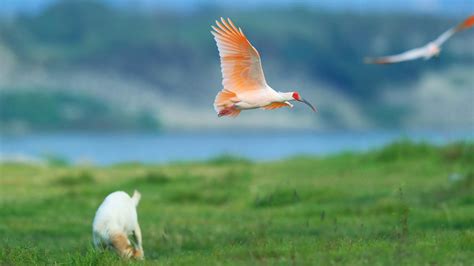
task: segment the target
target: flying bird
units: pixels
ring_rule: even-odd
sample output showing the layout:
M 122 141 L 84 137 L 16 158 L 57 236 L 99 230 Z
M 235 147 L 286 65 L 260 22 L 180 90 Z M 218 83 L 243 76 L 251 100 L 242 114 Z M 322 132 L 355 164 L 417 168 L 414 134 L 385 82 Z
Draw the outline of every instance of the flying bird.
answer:
M 265 79 L 259 54 L 246 37 L 241 29 L 236 27 L 230 19 L 225 20 L 221 17 L 221 22 L 216 21 L 216 26 L 211 26 L 213 30 L 211 32 L 217 44 L 220 57 L 221 68 L 223 80 L 223 88 L 217 95 L 214 103 L 214 107 L 219 117 L 224 116 L 229 116 L 234 117 L 239 115 L 242 110 L 261 108 L 269 110 L 288 106 L 293 107 L 290 101 L 297 101 L 305 103 L 314 111 L 316 111 L 312 104 L 302 98 L 298 92 L 277 92 L 268 85 Z
M 441 49 L 441 45 L 445 42 L 456 33 L 471 27 L 474 25 L 474 14 L 466 19 L 461 23 L 457 26 L 450 29 L 445 32 L 433 41 L 421 47 L 410 50 L 399 54 L 388 56 L 376 58 L 366 58 L 364 63 L 373 64 L 389 64 L 396 63 L 413 60 L 421 58 L 427 60 L 435 56 L 439 56 Z

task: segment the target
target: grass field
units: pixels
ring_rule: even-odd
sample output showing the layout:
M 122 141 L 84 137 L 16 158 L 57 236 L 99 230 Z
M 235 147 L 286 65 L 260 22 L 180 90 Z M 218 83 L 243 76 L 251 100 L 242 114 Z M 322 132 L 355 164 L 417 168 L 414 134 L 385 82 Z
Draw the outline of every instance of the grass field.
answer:
M 124 164 L 107 167 L 58 165 L 38 166 L 15 164 L 2 164 L 0 170 L 0 265 L 58 264 L 105 265 L 124 263 L 114 255 L 94 252 L 91 243 L 91 225 L 96 209 L 109 192 L 123 190 L 131 194 L 136 187 L 143 195 L 138 210 L 139 218 L 144 236 L 145 261 L 136 264 L 217 265 L 315 265 L 474 265 L 474 144 L 454 144 L 442 147 L 400 142 L 379 150 L 361 154 L 342 154 L 326 157 L 298 157 L 267 163 L 256 163 L 241 159 L 224 156 L 206 162 L 159 165 Z

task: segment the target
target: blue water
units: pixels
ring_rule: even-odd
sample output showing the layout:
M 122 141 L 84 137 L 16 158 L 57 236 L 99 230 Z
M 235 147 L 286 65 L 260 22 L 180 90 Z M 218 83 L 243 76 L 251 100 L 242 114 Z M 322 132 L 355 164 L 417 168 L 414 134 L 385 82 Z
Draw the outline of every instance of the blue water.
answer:
M 59 134 L 39 135 L 29 135 L 17 137 L 0 136 L 0 155 L 3 160 L 20 156 L 30 158 L 40 158 L 46 155 L 55 155 L 64 158 L 73 163 L 88 162 L 101 165 L 105 165 L 123 162 L 164 163 L 175 161 L 192 161 L 208 159 L 221 154 L 232 154 L 260 161 L 274 160 L 301 154 L 312 155 L 324 155 L 337 153 L 343 151 L 363 151 L 381 146 L 399 139 L 409 139 L 415 141 L 423 141 L 436 144 L 441 144 L 458 140 L 474 140 L 474 131 L 464 131 L 462 132 L 390 132 L 338 133 L 260 133 L 247 134 L 243 133 L 183 134 Z

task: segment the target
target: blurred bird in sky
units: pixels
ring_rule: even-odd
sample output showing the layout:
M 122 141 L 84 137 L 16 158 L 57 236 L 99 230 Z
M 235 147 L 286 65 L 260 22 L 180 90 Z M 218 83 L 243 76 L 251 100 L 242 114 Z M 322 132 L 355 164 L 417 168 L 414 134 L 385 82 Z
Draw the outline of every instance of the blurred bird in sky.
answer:
M 270 110 L 287 106 L 294 107 L 289 101 L 297 101 L 305 103 L 314 111 L 316 111 L 312 104 L 302 98 L 298 92 L 278 92 L 274 90 L 266 83 L 260 57 L 258 51 L 253 47 L 244 34 L 241 29 L 236 27 L 230 19 L 225 20 L 221 17 L 221 22 L 215 21 L 217 26 L 212 26 L 213 31 L 211 31 L 217 44 L 219 52 L 223 79 L 222 83 L 224 88 L 218 93 L 215 99 L 214 107 L 219 117 L 224 116 L 238 116 L 242 110 L 261 108 Z
M 452 36 L 456 33 L 469 28 L 474 25 L 474 14 L 466 19 L 461 23 L 459 25 L 448 30 L 438 37 L 438 38 L 422 47 L 417 48 L 395 55 L 388 56 L 376 58 L 366 58 L 364 63 L 373 64 L 389 64 L 413 60 L 421 58 L 427 60 L 435 56 L 439 56 L 441 49 L 441 45 L 445 42 Z

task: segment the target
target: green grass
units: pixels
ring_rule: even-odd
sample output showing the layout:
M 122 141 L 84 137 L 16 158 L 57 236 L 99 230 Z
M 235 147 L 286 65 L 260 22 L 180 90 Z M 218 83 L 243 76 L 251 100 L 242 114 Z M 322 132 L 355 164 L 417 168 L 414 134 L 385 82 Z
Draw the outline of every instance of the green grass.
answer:
M 343 154 L 320 158 L 302 156 L 268 163 L 256 163 L 244 159 L 227 156 L 200 163 L 178 163 L 160 166 L 133 164 L 125 164 L 108 167 L 94 167 L 59 165 L 37 166 L 14 164 L 2 164 L 0 170 L 0 265 L 62 264 L 98 265 L 129 264 L 108 253 L 96 253 L 91 246 L 91 225 L 96 209 L 106 195 L 114 190 L 123 190 L 130 193 L 137 188 L 143 195 L 138 211 L 144 237 L 145 261 L 136 264 L 185 265 L 310 265 L 474 265 L 474 145 L 460 143 L 442 147 L 400 142 L 379 150 L 361 154 Z

